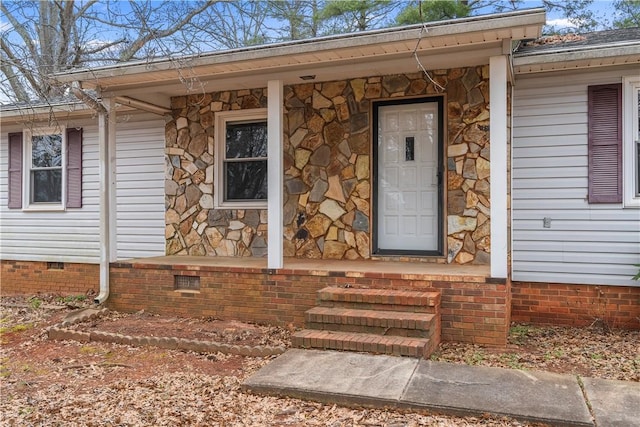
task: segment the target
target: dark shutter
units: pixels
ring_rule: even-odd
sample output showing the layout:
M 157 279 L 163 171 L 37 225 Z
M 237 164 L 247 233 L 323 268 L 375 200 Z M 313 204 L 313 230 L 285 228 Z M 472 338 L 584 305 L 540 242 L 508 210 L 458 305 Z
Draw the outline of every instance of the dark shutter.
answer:
M 8 185 L 9 189 L 8 194 L 8 208 L 14 209 L 18 209 L 22 208 L 22 174 L 23 150 L 22 133 L 11 133 L 8 135 L 9 143 L 9 151 L 8 156 L 9 160 L 8 177 Z
M 589 178 L 588 199 L 589 203 L 622 203 L 622 84 L 612 84 L 607 85 L 589 86 L 588 91 L 588 146 Z
M 67 181 L 67 195 L 66 208 L 78 208 L 82 207 L 82 128 L 68 128 L 67 131 Z

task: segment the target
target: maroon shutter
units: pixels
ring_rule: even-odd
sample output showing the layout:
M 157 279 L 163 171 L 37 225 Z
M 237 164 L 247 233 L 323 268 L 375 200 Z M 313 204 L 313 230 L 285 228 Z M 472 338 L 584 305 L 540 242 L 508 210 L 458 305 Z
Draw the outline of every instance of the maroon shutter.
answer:
M 78 208 L 82 207 L 82 128 L 67 128 L 67 135 L 67 198 L 66 207 L 71 208 Z
M 589 203 L 622 203 L 622 87 L 621 83 L 608 85 L 588 86 L 588 146 L 589 178 L 588 199 Z
M 9 158 L 8 185 L 9 189 L 8 194 L 8 208 L 14 209 L 18 209 L 22 208 L 22 174 L 23 150 L 22 133 L 11 133 L 8 135 L 9 143 Z

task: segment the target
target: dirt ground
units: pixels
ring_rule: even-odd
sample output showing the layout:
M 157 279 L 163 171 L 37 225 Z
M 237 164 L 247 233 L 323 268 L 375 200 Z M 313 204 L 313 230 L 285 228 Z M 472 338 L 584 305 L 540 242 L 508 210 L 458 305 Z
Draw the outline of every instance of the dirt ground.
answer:
M 58 323 L 72 310 L 90 304 L 80 298 L 39 297 L 35 298 L 3 298 L 0 314 L 0 425 L 5 426 L 314 426 L 515 426 L 529 425 L 512 420 L 484 417 L 478 418 L 409 413 L 387 410 L 353 409 L 298 400 L 250 395 L 239 390 L 241 382 L 271 359 L 246 357 L 216 353 L 201 353 L 95 342 L 53 341 L 47 339 L 46 328 Z M 538 369 L 592 376 L 640 381 L 640 333 L 627 331 L 604 331 L 597 328 L 537 328 L 517 324 L 513 329 L 509 349 L 499 351 L 461 344 L 444 344 L 433 360 L 523 369 Z M 140 312 L 132 314 L 115 313 L 74 326 L 81 329 L 137 335 L 160 336 L 215 340 L 226 343 L 248 345 L 288 345 L 291 330 L 212 319 L 169 318 Z

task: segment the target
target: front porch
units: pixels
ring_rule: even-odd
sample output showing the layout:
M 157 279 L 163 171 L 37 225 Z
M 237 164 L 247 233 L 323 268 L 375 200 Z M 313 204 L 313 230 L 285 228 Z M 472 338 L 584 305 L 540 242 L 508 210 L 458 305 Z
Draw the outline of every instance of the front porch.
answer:
M 510 321 L 510 286 L 508 281 L 491 279 L 489 265 L 460 265 L 380 260 L 355 261 L 317 260 L 285 258 L 283 269 L 268 269 L 266 258 L 199 257 L 193 256 L 164 256 L 151 258 L 135 259 L 113 263 L 110 267 L 110 296 L 106 303 L 112 309 L 130 312 L 142 310 L 152 313 L 164 313 L 184 316 L 221 318 L 276 325 L 302 327 L 305 323 L 305 312 L 316 305 L 318 291 L 327 287 L 373 288 L 390 290 L 437 291 L 441 294 L 441 340 L 446 341 L 457 341 L 499 346 L 505 346 Z

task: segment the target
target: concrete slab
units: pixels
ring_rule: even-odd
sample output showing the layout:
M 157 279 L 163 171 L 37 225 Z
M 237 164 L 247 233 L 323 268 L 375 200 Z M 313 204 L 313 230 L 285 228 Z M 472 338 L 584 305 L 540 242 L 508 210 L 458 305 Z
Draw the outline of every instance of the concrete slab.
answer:
M 462 415 L 489 413 L 507 416 L 522 420 L 569 426 L 593 426 L 593 422 L 576 377 L 549 373 L 451 364 L 421 360 L 400 402 L 411 406 L 419 406 L 438 411 Z
M 583 378 L 584 389 L 587 398 L 590 403 L 598 426 L 619 427 L 635 427 L 640 425 L 640 383 L 636 382 L 607 380 L 590 378 Z
M 362 404 L 378 404 L 391 405 L 399 400 L 418 363 L 418 359 L 391 356 L 329 351 L 291 349 L 264 367 L 244 382 L 243 387 L 247 390 L 261 393 L 313 399 L 330 402 Z

